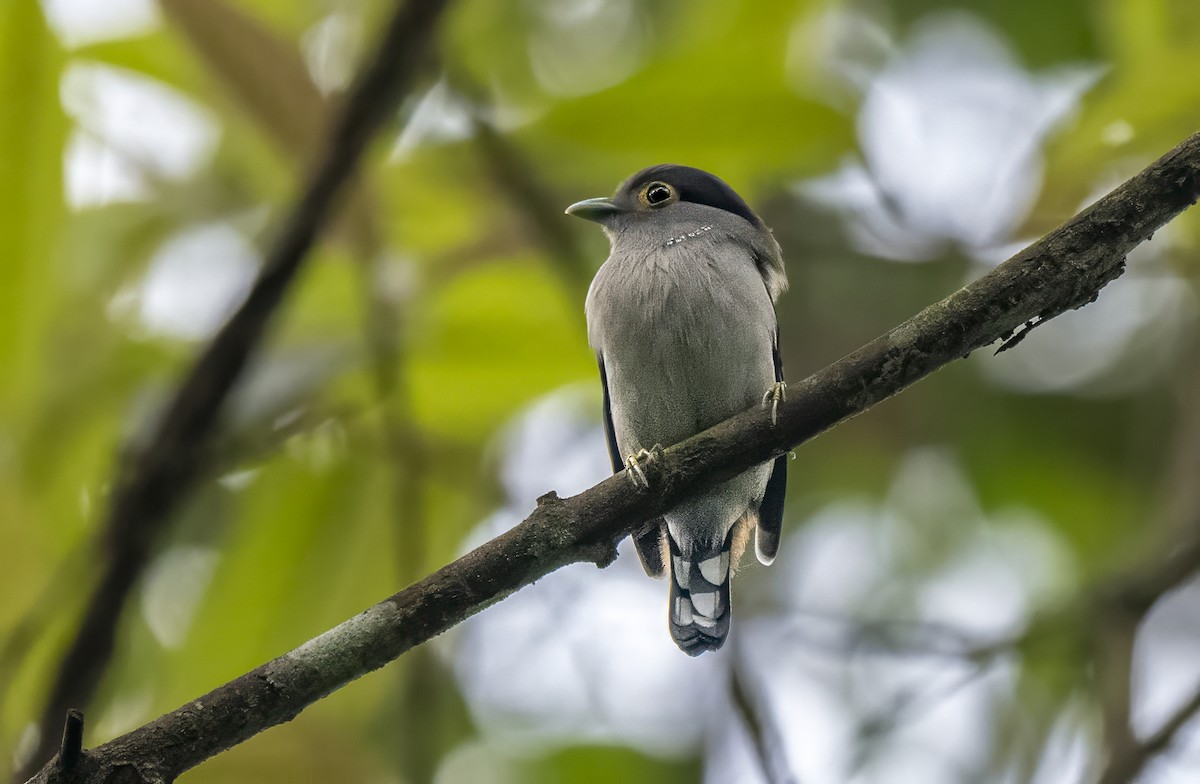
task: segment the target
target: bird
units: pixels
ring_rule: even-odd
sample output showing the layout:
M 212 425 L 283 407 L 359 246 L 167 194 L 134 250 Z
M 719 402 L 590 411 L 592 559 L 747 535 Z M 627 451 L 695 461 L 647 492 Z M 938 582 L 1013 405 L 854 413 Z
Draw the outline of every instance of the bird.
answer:
M 635 486 L 648 486 L 643 467 L 662 446 L 677 443 L 756 404 L 770 407 L 773 422 L 785 393 L 775 303 L 788 286 L 781 250 L 769 228 L 727 182 L 701 169 L 674 164 L 646 167 L 624 181 L 610 198 L 592 198 L 569 205 L 565 213 L 600 224 L 610 243 L 610 253 L 593 278 L 585 300 L 588 341 L 596 355 L 603 392 L 603 423 L 614 474 L 625 470 Z M 730 577 L 754 531 L 757 560 L 769 566 L 778 552 L 786 484 L 787 456 L 781 456 L 699 492 L 633 533 L 635 545 L 645 571 L 654 578 L 670 574 L 668 624 L 672 640 L 692 657 L 721 648 L 730 631 Z

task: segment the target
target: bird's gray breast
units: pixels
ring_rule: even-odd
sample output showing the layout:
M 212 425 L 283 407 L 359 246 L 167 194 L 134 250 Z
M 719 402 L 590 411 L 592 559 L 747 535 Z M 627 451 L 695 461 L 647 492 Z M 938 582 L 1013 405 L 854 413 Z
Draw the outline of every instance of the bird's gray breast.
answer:
M 586 303 L 590 343 L 604 358 L 617 440 L 623 455 L 658 444 L 671 445 L 756 403 L 775 377 L 772 353 L 775 319 L 772 302 L 754 260 L 744 246 L 716 231 L 694 228 L 695 234 L 677 231 L 651 241 L 614 242 L 613 252 L 594 278 Z

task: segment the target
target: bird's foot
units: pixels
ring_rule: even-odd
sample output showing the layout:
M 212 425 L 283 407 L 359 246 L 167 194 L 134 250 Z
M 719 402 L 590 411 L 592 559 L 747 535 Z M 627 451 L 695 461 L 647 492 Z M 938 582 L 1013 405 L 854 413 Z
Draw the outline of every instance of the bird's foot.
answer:
M 649 483 L 642 466 L 649 462 L 659 455 L 661 455 L 662 449 L 661 445 L 656 444 L 651 450 L 641 449 L 635 454 L 629 455 L 626 459 L 627 474 L 635 487 L 649 488 Z
M 775 383 L 767 390 L 762 399 L 762 407 L 771 406 L 772 425 L 776 425 L 778 420 L 778 407 L 780 402 L 786 401 L 786 392 L 787 384 L 783 380 Z

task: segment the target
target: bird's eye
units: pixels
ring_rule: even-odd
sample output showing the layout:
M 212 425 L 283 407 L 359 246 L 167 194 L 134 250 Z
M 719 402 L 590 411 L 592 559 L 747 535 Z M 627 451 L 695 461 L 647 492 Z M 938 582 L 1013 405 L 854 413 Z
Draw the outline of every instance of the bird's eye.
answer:
M 670 200 L 673 195 L 673 192 L 670 186 L 659 182 L 649 184 L 645 191 L 645 200 L 649 205 L 654 206 L 662 204 Z

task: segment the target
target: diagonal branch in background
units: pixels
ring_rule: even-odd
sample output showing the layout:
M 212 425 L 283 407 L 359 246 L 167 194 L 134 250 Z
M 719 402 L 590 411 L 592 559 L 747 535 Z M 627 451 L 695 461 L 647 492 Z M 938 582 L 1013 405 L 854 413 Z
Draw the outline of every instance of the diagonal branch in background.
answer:
M 1193 356 L 1191 371 L 1181 402 L 1169 468 L 1164 472 L 1165 480 L 1160 550 L 1166 550 L 1149 571 L 1112 583 L 1100 604 L 1091 613 L 1097 660 L 1096 676 L 1109 692 L 1101 691 L 1107 760 L 1099 779 L 1102 784 L 1120 784 L 1136 780 L 1153 757 L 1169 749 L 1177 733 L 1200 711 L 1200 688 L 1150 736 L 1139 737 L 1131 720 L 1130 702 L 1135 680 L 1133 645 L 1155 645 L 1150 636 L 1138 641 L 1135 634 L 1160 598 L 1195 578 L 1200 560 L 1200 495 L 1194 479 L 1200 471 L 1200 364 Z M 1111 651 L 1114 647 L 1122 655 L 1114 660 Z M 1115 694 L 1117 699 L 1103 697 Z
M 550 187 L 537 176 L 537 168 L 530 165 L 524 153 L 502 133 L 490 116 L 495 113 L 485 90 L 460 71 L 452 71 L 447 78 L 467 106 L 472 126 L 473 141 L 479 152 L 496 191 L 521 218 L 529 231 L 545 249 L 557 272 L 571 293 L 586 293 L 596 266 L 575 233 L 562 218 L 562 205 L 567 199 L 559 199 Z
M 1200 690 L 1196 690 L 1192 696 L 1171 715 L 1156 732 L 1142 741 L 1132 746 L 1113 758 L 1103 772 L 1099 780 L 1100 784 L 1126 784 L 1136 781 L 1147 764 L 1157 755 L 1168 749 L 1181 729 L 1200 714 Z
M 111 658 L 118 623 L 128 595 L 139 578 L 169 515 L 177 508 L 201 471 L 222 406 L 263 336 L 270 319 L 322 229 L 329 222 L 345 185 L 352 177 L 365 148 L 426 63 L 437 23 L 447 0 L 408 0 L 397 9 L 371 63 L 362 71 L 333 126 L 322 156 L 299 201 L 291 208 L 268 255 L 261 274 L 246 299 L 195 362 L 142 448 L 122 468 L 103 529 L 104 567 L 88 601 L 79 630 L 64 654 L 43 713 L 39 746 L 30 759 L 34 766 L 47 758 L 66 709 L 89 703 Z
M 1102 287 L 1122 273 L 1125 254 L 1200 197 L 1200 134 L 1196 134 L 1088 209 L 986 275 L 856 351 L 791 387 L 774 426 L 769 413 L 755 407 L 664 451 L 647 465 L 650 489 L 633 492 L 622 473 L 566 500 L 548 492 L 526 521 L 433 574 L 292 651 L 146 725 L 84 753 L 68 778 L 49 763 L 33 782 L 107 782 L 170 781 L 180 773 L 270 727 L 292 719 L 307 706 L 565 564 L 587 560 L 605 566 L 615 558 L 615 546 L 632 528 L 663 512 L 703 486 L 728 478 L 790 449 L 904 389 L 940 367 L 1007 336 L 1024 323 L 1046 319 L 1094 300 Z M 1193 570 L 1200 562 L 1200 552 L 1191 550 Z M 1178 575 L 1187 563 L 1165 569 Z
M 731 706 L 740 718 L 764 779 L 771 784 L 799 784 L 791 772 L 782 740 L 782 736 L 777 727 L 766 700 L 756 698 L 751 692 L 751 685 L 745 671 L 745 653 L 739 648 L 739 656 L 734 657 L 735 663 L 730 666 L 729 679 L 729 695 Z M 758 694 L 762 694 L 763 689 L 757 689 Z

